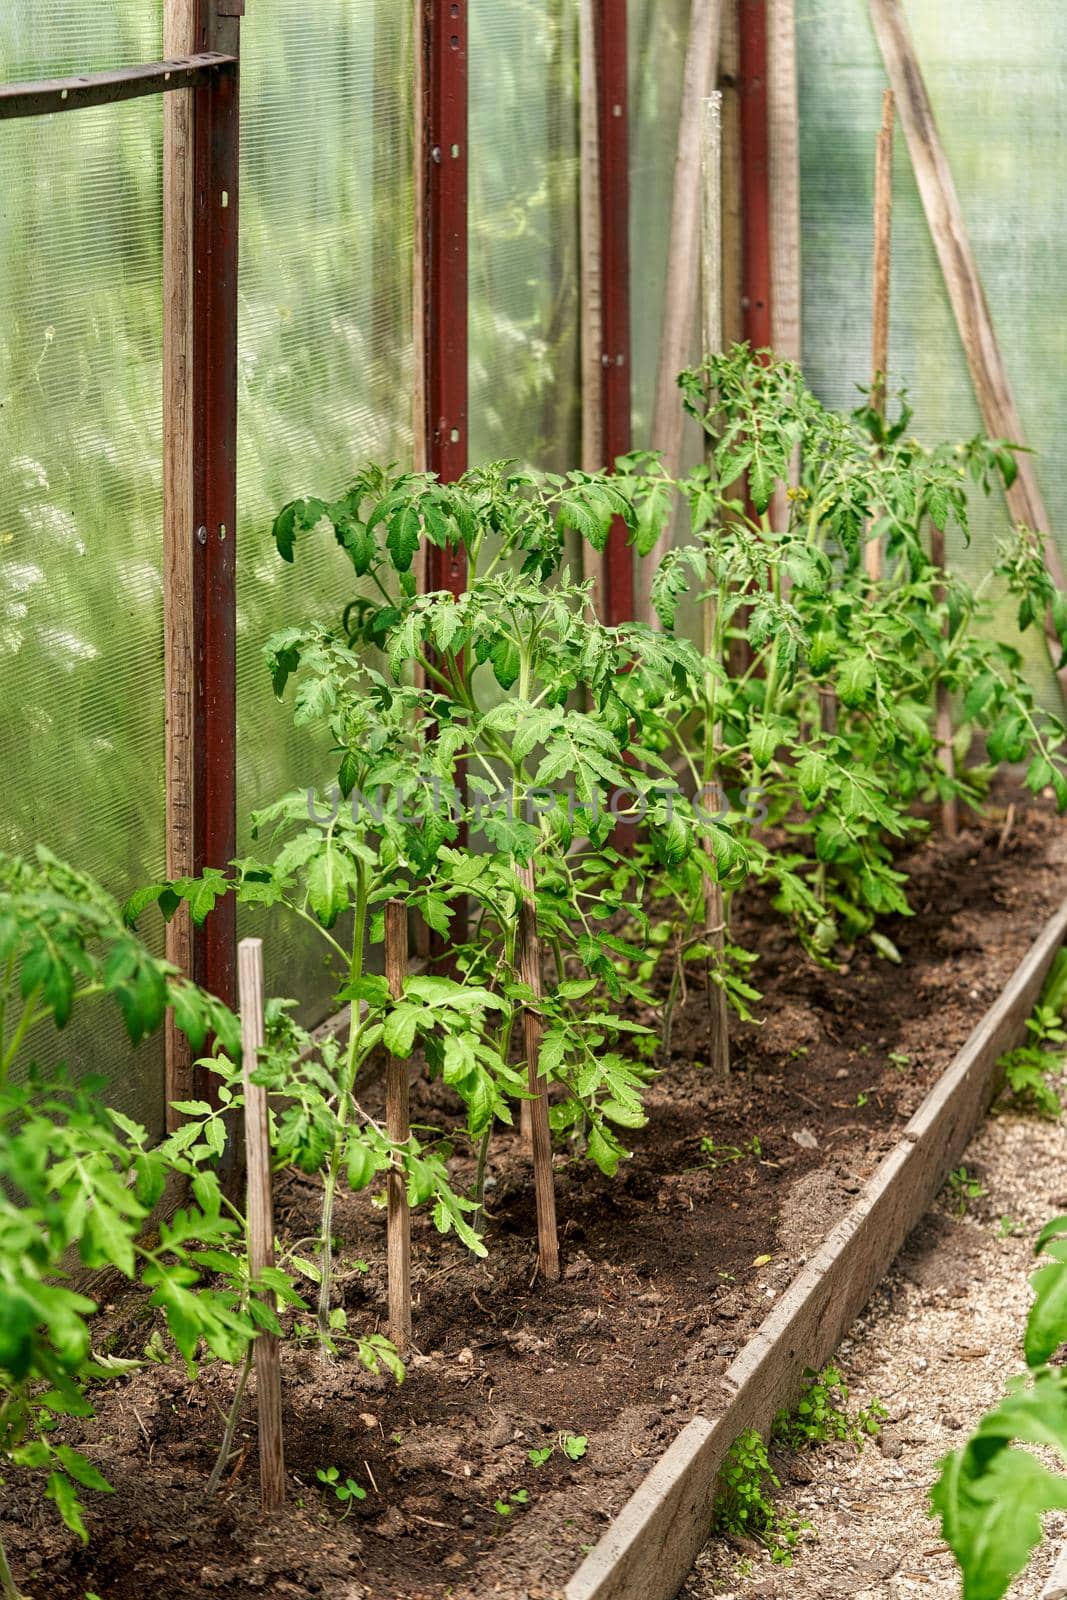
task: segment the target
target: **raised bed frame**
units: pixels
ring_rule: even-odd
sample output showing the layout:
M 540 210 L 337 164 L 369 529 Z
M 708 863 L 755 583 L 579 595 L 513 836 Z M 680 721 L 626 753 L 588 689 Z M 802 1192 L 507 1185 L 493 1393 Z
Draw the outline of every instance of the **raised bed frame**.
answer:
M 672 1600 L 710 1533 L 719 1472 L 736 1437 L 750 1427 L 765 1433 L 776 1411 L 796 1399 L 806 1369 L 820 1369 L 831 1356 L 965 1149 L 996 1095 L 999 1058 L 1019 1041 L 1054 957 L 1067 937 L 1067 899 L 1051 917 L 999 996 L 916 1111 L 851 1208 L 820 1245 L 722 1378 L 730 1397 L 715 1418 L 694 1417 L 667 1448 L 566 1586 L 564 1600 Z

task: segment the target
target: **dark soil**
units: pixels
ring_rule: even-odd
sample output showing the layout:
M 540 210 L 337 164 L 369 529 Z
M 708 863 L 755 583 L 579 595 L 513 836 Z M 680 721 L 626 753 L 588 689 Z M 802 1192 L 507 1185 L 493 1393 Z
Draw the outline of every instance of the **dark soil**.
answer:
M 676 1020 L 671 1063 L 650 1094 L 650 1119 L 614 1183 L 583 1162 L 557 1158 L 564 1280 L 549 1290 L 534 1280 L 534 1216 L 527 1161 L 508 1135 L 496 1140 L 491 1162 L 489 1260 L 478 1262 L 420 1213 L 414 1218 L 415 1352 L 403 1387 L 367 1373 L 351 1355 L 326 1365 L 309 1348 L 284 1349 L 286 1448 L 293 1500 L 283 1516 L 267 1520 L 258 1511 L 253 1406 L 223 1493 L 209 1504 L 203 1494 L 234 1375 L 214 1362 L 191 1384 L 179 1368 L 151 1367 L 100 1392 L 96 1419 L 68 1430 L 115 1484 L 114 1497 L 86 1494 L 92 1542 L 83 1550 L 25 1478 L 11 1477 L 1 1530 L 19 1580 L 35 1600 L 134 1600 L 147 1595 L 412 1600 L 554 1597 L 672 1437 L 696 1412 L 715 1413 L 723 1371 L 894 1141 L 898 1130 L 996 996 L 1065 891 L 1067 846 L 1061 824 L 1042 806 L 1024 807 L 1005 833 L 1003 812 L 969 828 L 956 843 L 924 845 L 906 864 L 915 916 L 886 927 L 904 959 L 901 968 L 861 951 L 835 971 L 814 966 L 754 895 L 738 908 L 738 941 L 760 951 L 763 1026 L 735 1028 L 733 1083 L 722 1090 L 699 1065 L 706 1052 L 704 995 L 696 990 Z M 363 1197 L 344 1196 L 336 1224 L 345 1241 L 338 1291 L 354 1331 L 379 1329 L 384 1313 L 384 1215 Z M 292 1175 L 279 1188 L 278 1229 L 290 1238 L 315 1234 L 318 1185 Z M 132 1299 L 105 1311 L 110 1348 L 136 1355 L 152 1331 L 142 1302 Z M 335 1466 L 369 1491 L 347 1518 L 316 1482 L 316 1469 Z M 547 1466 L 531 1467 L 526 1454 L 564 1432 L 588 1436 L 588 1454 L 574 1464 L 557 1448 Z M 439 1086 L 419 1085 L 414 1120 L 439 1123 L 451 1113 Z M 503 1517 L 495 1505 L 522 1488 L 530 1498 Z M 720 1166 L 701 1149 L 705 1138 L 722 1148 Z

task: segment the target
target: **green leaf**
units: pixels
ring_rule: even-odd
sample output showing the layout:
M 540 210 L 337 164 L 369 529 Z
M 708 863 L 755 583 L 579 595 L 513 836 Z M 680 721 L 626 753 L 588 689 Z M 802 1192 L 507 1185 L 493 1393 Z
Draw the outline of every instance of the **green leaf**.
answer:
M 307 879 L 307 896 L 312 912 L 325 928 L 330 929 L 348 906 L 351 891 L 355 888 L 356 878 L 355 867 L 350 857 L 339 848 L 331 835 L 326 835 L 321 853 L 312 862 Z
M 991 1457 L 973 1444 L 945 1459 L 931 1494 L 933 1506 L 941 1514 L 943 1535 L 960 1563 L 964 1575 L 963 1600 L 1001 1600 L 1016 1574 L 1022 1571 L 1042 1535 L 1042 1517 L 1048 1510 L 1067 1507 L 1067 1479 L 1054 1473 L 1025 1451 L 999 1447 Z
M 411 505 L 400 507 L 389 519 L 387 544 L 394 566 L 399 573 L 409 571 L 419 546 L 420 522 L 418 513 Z
M 65 1525 L 80 1538 L 83 1544 L 88 1544 L 89 1536 L 83 1518 L 83 1508 L 76 1487 L 64 1473 L 53 1472 L 48 1475 L 45 1493 L 48 1498 L 53 1500 Z
M 101 1492 L 113 1493 L 113 1487 L 87 1458 L 76 1450 L 66 1445 L 58 1445 L 52 1448 L 54 1454 L 69 1475 L 84 1487 Z

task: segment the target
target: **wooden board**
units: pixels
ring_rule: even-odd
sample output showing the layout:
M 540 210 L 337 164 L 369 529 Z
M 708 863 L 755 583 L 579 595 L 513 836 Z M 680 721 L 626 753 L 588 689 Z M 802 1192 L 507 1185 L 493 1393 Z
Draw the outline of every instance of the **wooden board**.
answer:
M 820 1368 L 831 1356 L 959 1158 L 987 1110 L 997 1087 L 997 1061 L 1020 1038 L 1055 955 L 1067 935 L 1067 900 L 1046 925 L 1010 981 L 904 1129 L 899 1142 L 884 1159 L 855 1204 L 817 1250 L 722 1378 L 730 1397 L 716 1418 L 695 1417 L 671 1444 L 565 1588 L 567 1600 L 672 1600 L 709 1535 L 718 1473 L 735 1438 L 750 1426 L 765 1432 L 776 1410 L 796 1399 L 806 1368 Z

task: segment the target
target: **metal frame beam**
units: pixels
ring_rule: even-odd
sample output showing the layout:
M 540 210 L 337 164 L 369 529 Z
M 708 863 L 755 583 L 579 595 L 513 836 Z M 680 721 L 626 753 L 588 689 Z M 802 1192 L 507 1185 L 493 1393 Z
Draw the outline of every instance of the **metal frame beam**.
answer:
M 239 125 L 239 70 L 235 70 L 194 91 L 193 126 L 192 313 L 192 452 L 193 674 L 193 869 L 198 874 L 210 867 L 226 871 L 236 852 L 236 516 Z M 193 936 L 193 978 L 228 1004 L 236 1005 L 236 904 L 228 895 Z M 197 47 L 238 57 L 242 0 L 197 0 L 196 39 Z M 199 1094 L 208 1091 L 207 1083 L 195 1085 Z
M 417 123 L 417 163 L 420 197 L 421 330 L 422 390 L 424 397 L 421 446 L 427 468 L 444 481 L 455 481 L 467 468 L 469 460 L 469 422 L 468 81 L 468 0 L 421 0 L 419 117 Z M 426 580 L 429 589 L 462 593 L 466 583 L 466 560 L 461 547 L 428 550 Z
M 601 395 L 603 452 L 609 465 L 632 448 L 630 288 L 627 0 L 597 0 L 596 31 L 600 189 L 603 370 Z M 625 527 L 619 520 L 610 534 L 604 560 L 604 602 L 609 625 L 634 618 L 634 561 Z
M 217 82 L 221 76 L 236 71 L 237 61 L 233 55 L 210 51 L 193 55 L 83 75 L 0 85 L 0 121 L 59 113 L 112 104 Z

